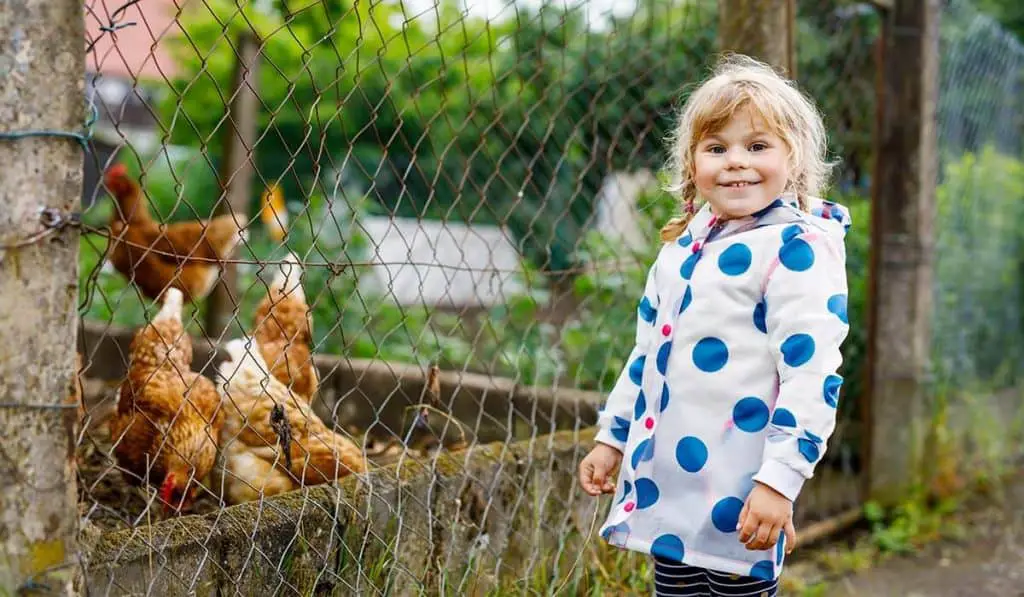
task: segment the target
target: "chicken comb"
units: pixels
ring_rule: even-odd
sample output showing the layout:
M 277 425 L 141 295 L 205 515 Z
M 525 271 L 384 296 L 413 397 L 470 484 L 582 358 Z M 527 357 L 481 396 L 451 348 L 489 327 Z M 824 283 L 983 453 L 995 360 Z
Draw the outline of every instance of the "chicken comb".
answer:
M 122 163 L 116 163 L 108 168 L 105 173 L 105 179 L 109 179 L 126 177 L 128 174 L 128 170 L 126 165 Z
M 167 473 L 161 486 L 159 492 L 160 498 L 167 507 L 173 508 L 177 506 L 177 504 L 172 504 L 174 485 L 174 481 L 175 477 L 173 473 Z

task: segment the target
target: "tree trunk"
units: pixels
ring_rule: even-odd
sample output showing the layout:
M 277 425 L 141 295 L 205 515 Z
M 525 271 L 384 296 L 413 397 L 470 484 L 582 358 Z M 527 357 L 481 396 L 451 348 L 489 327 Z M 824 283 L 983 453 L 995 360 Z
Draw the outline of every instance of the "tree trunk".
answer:
M 896 0 L 883 21 L 878 102 L 877 146 L 873 185 L 872 252 L 869 280 L 868 389 L 864 417 L 868 439 L 865 445 L 869 496 L 890 503 L 900 498 L 920 476 L 930 417 L 927 382 L 930 359 L 930 325 L 932 313 L 933 220 L 938 167 L 936 129 L 939 67 L 939 20 L 941 0 Z
M 76 540 L 78 513 L 74 464 L 77 411 L 73 395 L 77 317 L 77 262 L 79 235 L 73 227 L 55 229 L 42 239 L 30 239 L 43 228 L 40 211 L 48 207 L 63 218 L 79 208 L 83 167 L 82 149 L 74 139 L 43 135 L 0 139 L 0 336 L 0 477 L 0 593 L 11 594 L 33 582 L 48 585 L 54 593 L 73 594 L 77 552 Z M 0 12 L 0 134 L 40 131 L 81 132 L 84 119 L 84 23 L 82 3 L 74 0 L 5 0 Z
M 219 174 L 223 196 L 216 207 L 216 215 L 234 214 L 236 221 L 242 224 L 249 220 L 248 215 L 254 168 L 254 146 L 256 141 L 259 100 L 257 93 L 260 43 L 252 34 L 243 34 L 237 42 L 237 61 L 234 76 L 228 117 L 224 124 L 223 158 Z M 222 276 L 208 298 L 206 320 L 206 334 L 210 337 L 219 337 L 230 325 L 236 314 L 238 304 L 236 267 L 232 262 L 223 265 Z
M 721 50 L 745 54 L 763 61 L 785 72 L 789 78 L 796 78 L 795 45 L 795 0 L 719 0 L 719 45 Z

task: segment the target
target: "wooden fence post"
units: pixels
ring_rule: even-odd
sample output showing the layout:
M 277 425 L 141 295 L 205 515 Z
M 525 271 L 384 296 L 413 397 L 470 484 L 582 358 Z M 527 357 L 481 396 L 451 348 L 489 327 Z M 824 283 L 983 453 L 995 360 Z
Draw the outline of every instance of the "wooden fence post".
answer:
M 215 211 L 216 215 L 232 213 L 241 224 L 248 220 L 249 205 L 252 194 L 252 181 L 254 169 L 253 154 L 258 127 L 259 102 L 258 91 L 258 75 L 260 42 L 252 33 L 240 35 L 237 45 L 237 61 L 233 79 L 231 101 L 223 133 L 223 156 L 218 177 L 225 198 L 218 203 Z M 208 298 L 205 326 L 208 337 L 220 337 L 232 322 L 237 306 L 237 277 L 235 264 L 226 263 L 220 280 Z
M 872 244 L 869 284 L 868 380 L 864 408 L 867 496 L 889 504 L 900 499 L 920 476 L 923 451 L 930 420 L 928 378 L 932 305 L 933 223 L 938 164 L 936 130 L 939 66 L 939 36 L 940 0 L 895 0 L 885 15 L 882 34 L 875 163 L 873 183 Z
M 80 0 L 5 0 L 0 11 L 0 231 L 0 478 L 0 594 L 22 594 L 33 586 L 47 585 L 53 594 L 75 594 L 78 507 L 74 464 L 77 409 L 73 396 L 77 323 L 77 286 L 79 237 L 72 214 L 79 209 L 83 168 L 83 148 L 66 134 L 81 133 L 86 116 L 84 90 L 84 15 Z
M 795 0 L 719 0 L 719 46 L 722 51 L 730 51 L 745 54 L 763 61 L 784 71 L 789 78 L 796 78 L 795 43 Z

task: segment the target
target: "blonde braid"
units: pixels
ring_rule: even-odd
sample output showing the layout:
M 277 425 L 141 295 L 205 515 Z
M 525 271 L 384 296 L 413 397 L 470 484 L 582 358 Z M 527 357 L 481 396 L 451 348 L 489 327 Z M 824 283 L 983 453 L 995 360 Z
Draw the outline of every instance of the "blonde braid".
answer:
M 684 182 L 682 190 L 682 202 L 684 206 L 684 211 L 683 215 L 672 218 L 661 228 L 660 235 L 662 242 L 671 242 L 677 239 L 684 233 L 700 206 L 697 202 L 696 190 L 692 184 Z

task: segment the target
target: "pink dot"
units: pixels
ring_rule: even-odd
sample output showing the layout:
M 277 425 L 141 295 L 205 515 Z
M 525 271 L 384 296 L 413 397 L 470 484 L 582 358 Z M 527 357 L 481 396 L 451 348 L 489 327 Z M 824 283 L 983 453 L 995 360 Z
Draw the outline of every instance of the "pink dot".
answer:
M 635 503 L 633 502 L 627 502 L 624 507 L 625 512 L 631 512 L 635 507 Z
M 695 242 L 692 246 L 692 253 L 696 253 L 700 250 L 700 246 L 701 246 L 699 242 Z
M 648 430 L 652 429 L 654 426 L 654 422 L 653 418 L 648 417 L 645 422 L 645 425 Z
M 671 332 L 671 325 L 667 324 L 665 324 L 662 329 L 662 333 L 664 336 L 668 336 Z

